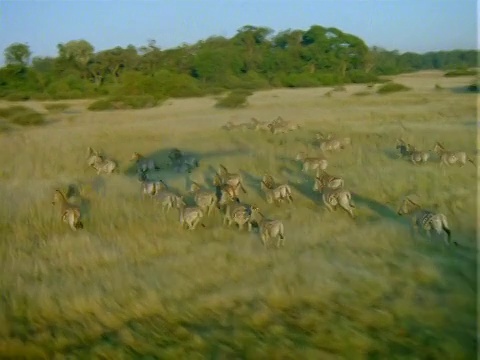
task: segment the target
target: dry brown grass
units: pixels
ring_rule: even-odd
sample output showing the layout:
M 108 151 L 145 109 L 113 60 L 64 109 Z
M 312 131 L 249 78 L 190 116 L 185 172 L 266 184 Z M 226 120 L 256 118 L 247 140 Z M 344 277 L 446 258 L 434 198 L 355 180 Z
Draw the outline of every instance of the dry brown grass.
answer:
M 62 356 L 111 359 L 145 357 L 170 359 L 225 358 L 269 359 L 273 358 L 312 359 L 343 358 L 433 358 L 472 359 L 476 353 L 476 222 L 476 170 L 471 166 L 441 170 L 436 162 L 417 167 L 394 157 L 395 139 L 399 136 L 427 150 L 439 139 L 449 148 L 476 152 L 476 95 L 448 90 L 469 83 L 471 79 L 445 78 L 439 73 L 398 76 L 393 80 L 413 88 L 410 92 L 387 95 L 352 96 L 365 88 L 364 84 L 347 86 L 345 91 L 323 96 L 331 88 L 261 91 L 249 97 L 249 107 L 235 110 L 217 110 L 214 98 L 171 100 L 156 108 L 95 113 L 86 111 L 87 101 L 68 102 L 78 116 L 59 114 L 58 121 L 46 126 L 0 134 L 0 219 L 2 275 L 0 279 L 0 358 L 54 358 Z M 190 178 L 209 187 L 212 171 L 221 163 L 245 177 L 248 193 L 241 200 L 259 205 L 265 215 L 285 221 L 286 247 L 264 250 L 258 234 L 223 228 L 218 213 L 193 232 L 180 230 L 173 212 L 167 218 L 150 202 L 141 200 L 139 184 L 131 173 L 134 164 L 127 162 L 134 150 L 162 161 L 173 146 L 200 156 L 200 166 Z M 317 130 L 353 137 L 352 149 L 329 156 L 331 172 L 345 177 L 346 186 L 354 192 L 359 217 L 354 222 L 343 212 L 327 213 L 313 189 L 313 174 L 303 175 L 293 158 L 299 150 L 319 151 L 313 142 Z M 448 216 L 454 238 L 462 246 L 445 248 L 441 242 L 411 239 L 407 221 L 394 213 L 400 197 L 411 190 L 419 193 L 425 206 L 437 208 Z M 73 198 L 85 210 L 84 230 L 73 233 L 63 224 L 50 203 L 56 186 L 66 190 L 70 184 L 83 188 L 82 196 Z M 278 116 L 305 125 L 301 130 L 284 135 L 221 131 L 219 127 L 228 121 L 271 120 Z M 291 206 L 266 205 L 258 182 L 266 169 L 280 182 L 288 180 L 293 187 L 295 203 Z M 121 174 L 97 177 L 85 164 L 86 146 L 91 146 L 120 161 Z M 188 176 L 165 172 L 165 183 L 185 194 Z M 446 91 L 434 91 L 434 84 L 440 84 Z M 27 102 L 34 108 L 41 108 L 41 102 Z

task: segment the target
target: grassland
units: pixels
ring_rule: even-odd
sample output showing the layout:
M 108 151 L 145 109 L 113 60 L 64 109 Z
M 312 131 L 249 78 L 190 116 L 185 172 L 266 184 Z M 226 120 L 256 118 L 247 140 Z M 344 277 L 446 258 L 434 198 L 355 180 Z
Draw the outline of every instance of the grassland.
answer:
M 423 149 L 431 149 L 438 139 L 449 148 L 467 150 L 476 161 L 477 126 L 476 117 L 477 95 L 457 90 L 471 82 L 471 78 L 446 78 L 436 71 L 394 77 L 395 82 L 412 88 L 408 92 L 380 95 L 362 85 L 350 85 L 343 91 L 324 96 L 331 88 L 263 91 L 250 95 L 248 107 L 234 110 L 215 108 L 215 98 L 168 100 L 158 107 L 141 110 L 88 112 L 89 101 L 70 101 L 69 113 L 49 113 L 46 126 L 22 128 L 0 135 L 0 251 L 2 270 L 0 281 L 0 358 L 59 358 L 110 359 L 152 358 L 173 359 L 400 359 L 473 359 L 477 350 L 477 242 L 477 170 L 470 164 L 443 170 L 434 162 L 418 167 L 395 157 L 395 139 L 399 136 Z M 223 228 L 218 213 L 205 222 L 206 227 L 193 232 L 180 229 L 174 212 L 165 217 L 153 203 L 142 200 L 129 158 L 134 150 L 163 162 L 172 146 L 199 156 L 201 166 L 190 175 L 165 172 L 164 181 L 183 194 L 191 179 L 210 187 L 213 171 L 221 163 L 244 176 L 248 193 L 241 200 L 259 205 L 267 216 L 285 221 L 286 245 L 281 249 L 263 249 L 258 234 Z M 358 217 L 354 222 L 344 212 L 327 213 L 313 189 L 312 175 L 302 174 L 293 158 L 299 150 L 319 153 L 313 139 L 316 130 L 352 136 L 352 148 L 330 156 L 330 173 L 343 176 L 357 206 Z M 401 196 L 416 191 L 424 206 L 446 213 L 458 248 L 446 247 L 440 241 L 412 240 L 408 220 L 395 215 Z M 58 211 L 51 204 L 54 188 L 66 190 L 71 184 L 83 191 L 72 199 L 83 207 L 85 229 L 74 234 L 60 219 Z M 226 121 L 271 120 L 279 116 L 304 126 L 301 130 L 284 135 L 219 130 Z M 266 169 L 279 181 L 289 181 L 294 190 L 295 205 L 278 207 L 265 204 L 258 181 Z M 120 174 L 97 176 L 86 165 L 86 146 L 98 148 L 120 162 Z M 42 102 L 29 102 L 25 105 L 44 112 Z M 435 83 L 444 90 L 435 92 Z

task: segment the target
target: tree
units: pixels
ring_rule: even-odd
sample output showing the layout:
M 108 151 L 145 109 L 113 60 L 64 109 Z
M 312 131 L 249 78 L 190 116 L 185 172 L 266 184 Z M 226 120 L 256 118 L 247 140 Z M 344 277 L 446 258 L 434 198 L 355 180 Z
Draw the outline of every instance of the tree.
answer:
M 31 54 L 32 54 L 28 45 L 21 43 L 13 43 L 4 50 L 5 62 L 7 64 L 27 66 L 29 62 Z
M 89 73 L 87 67 L 88 63 L 92 60 L 94 52 L 94 47 L 87 41 L 82 39 L 80 40 L 73 40 L 68 42 L 64 44 L 61 43 L 57 45 L 57 47 L 59 54 L 59 58 L 76 66 L 81 73 L 83 77 L 87 77 Z

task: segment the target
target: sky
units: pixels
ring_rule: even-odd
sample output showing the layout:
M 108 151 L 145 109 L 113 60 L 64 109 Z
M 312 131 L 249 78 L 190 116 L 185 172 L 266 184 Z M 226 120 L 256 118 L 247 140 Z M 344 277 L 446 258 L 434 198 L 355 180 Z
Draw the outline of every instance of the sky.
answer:
M 138 47 L 147 44 L 148 39 L 154 39 L 161 49 L 177 47 L 183 43 L 191 44 L 214 35 L 231 38 L 243 25 L 266 26 L 277 32 L 289 29 L 307 30 L 312 25 L 337 28 L 344 32 L 359 36 L 369 46 L 378 46 L 391 50 L 419 52 L 459 49 L 476 49 L 479 45 L 477 26 L 477 0 L 247 0 L 59 0 L 55 1 L 41 0 L 0 0 L 0 50 L 15 42 L 27 43 L 35 56 L 57 56 L 57 43 L 64 43 L 72 40 L 85 39 L 93 45 L 96 51 L 132 44 Z M 0 56 L 0 63 L 3 64 L 3 56 Z

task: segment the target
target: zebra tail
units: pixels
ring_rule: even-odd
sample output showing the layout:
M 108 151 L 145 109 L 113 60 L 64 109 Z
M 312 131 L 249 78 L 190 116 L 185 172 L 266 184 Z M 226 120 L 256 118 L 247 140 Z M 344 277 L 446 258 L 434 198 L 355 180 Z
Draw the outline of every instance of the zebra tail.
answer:
M 467 160 L 473 164 L 475 167 L 476 165 L 473 159 L 472 159 L 468 157 Z

